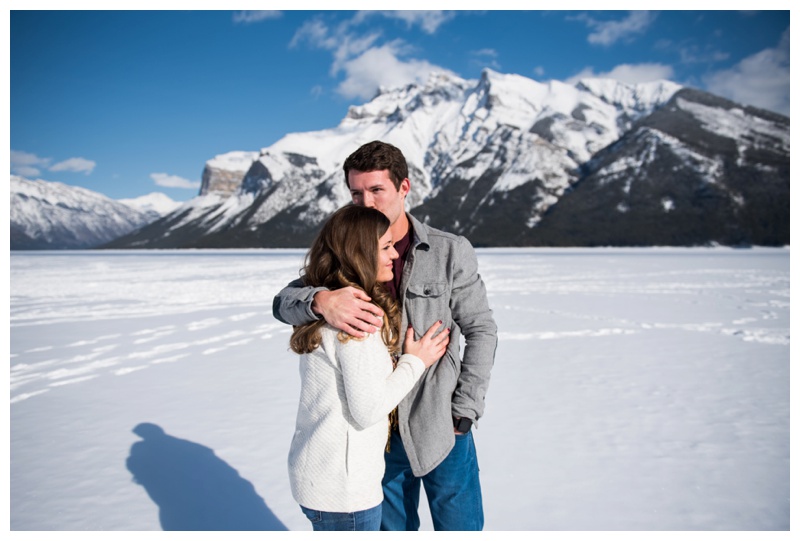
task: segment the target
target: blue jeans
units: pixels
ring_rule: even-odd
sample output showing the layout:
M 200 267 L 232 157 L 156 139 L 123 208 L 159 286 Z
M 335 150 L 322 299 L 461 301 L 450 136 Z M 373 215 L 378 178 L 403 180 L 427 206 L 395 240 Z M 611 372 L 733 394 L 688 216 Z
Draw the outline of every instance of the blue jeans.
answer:
M 418 530 L 420 525 L 418 510 L 421 483 L 423 483 L 430 508 L 434 529 L 438 531 L 482 531 L 484 521 L 478 463 L 472 432 L 456 436 L 455 446 L 441 464 L 422 478 L 414 477 L 399 433 L 393 430 L 391 438 L 390 452 L 386 454 L 386 469 L 383 481 L 384 500 L 382 506 L 381 530 Z
M 381 504 L 369 509 L 353 512 L 329 512 L 312 510 L 305 507 L 301 506 L 302 511 L 311 522 L 314 531 L 379 531 L 381 522 Z

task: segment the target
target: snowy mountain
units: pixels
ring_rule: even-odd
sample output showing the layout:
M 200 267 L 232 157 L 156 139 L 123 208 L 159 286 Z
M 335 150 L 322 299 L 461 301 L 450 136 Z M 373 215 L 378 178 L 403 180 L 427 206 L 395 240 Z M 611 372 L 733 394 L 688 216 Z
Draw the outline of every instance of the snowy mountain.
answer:
M 663 107 L 638 121 L 619 141 L 598 153 L 586 166 L 581 180 L 519 242 L 524 245 L 697 245 L 711 243 L 730 245 L 789 245 L 789 119 L 773 113 L 739 105 L 697 90 L 682 89 Z
M 343 160 L 360 145 L 378 138 L 401 147 L 409 163 L 412 192 L 408 199 L 410 212 L 437 227 L 467 236 L 475 245 L 590 244 L 621 244 L 788 243 L 788 224 L 781 221 L 788 210 L 788 118 L 738 105 L 667 81 L 635 85 L 591 78 L 572 85 L 556 81 L 542 83 L 521 76 L 485 71 L 477 82 L 443 74 L 432 75 L 426 84 L 381 90 L 371 102 L 351 108 L 338 127 L 315 132 L 290 134 L 257 154 L 238 152 L 218 156 L 207 163 L 200 195 L 169 215 L 110 244 L 115 247 L 305 247 L 327 215 L 349 201 L 341 170 Z M 585 219 L 558 210 L 569 199 L 574 206 L 580 192 L 615 204 L 598 205 Z M 632 217 L 646 213 L 660 235 L 626 236 Z M 735 220 L 728 230 L 707 226 L 708 216 L 722 207 L 732 209 L 715 221 Z M 709 188 L 726 203 L 695 208 Z M 594 220 L 599 212 L 609 233 L 598 237 Z M 664 187 L 646 194 L 639 187 L 651 184 Z M 695 235 L 669 232 L 674 223 Z
M 166 215 L 178 208 L 182 204 L 173 200 L 165 194 L 158 192 L 154 192 L 149 194 L 135 198 L 129 199 L 120 199 L 119 202 L 142 212 L 148 215 L 149 221 L 153 221 Z
M 98 246 L 153 221 L 153 211 L 145 208 L 149 205 L 151 209 L 161 205 L 170 205 L 160 195 L 167 199 L 163 194 L 151 194 L 146 201 L 137 201 L 131 206 L 86 189 L 42 180 L 31 180 L 11 175 L 10 220 L 11 250 L 36 249 L 77 249 Z M 142 205 L 143 210 L 138 210 L 134 205 Z

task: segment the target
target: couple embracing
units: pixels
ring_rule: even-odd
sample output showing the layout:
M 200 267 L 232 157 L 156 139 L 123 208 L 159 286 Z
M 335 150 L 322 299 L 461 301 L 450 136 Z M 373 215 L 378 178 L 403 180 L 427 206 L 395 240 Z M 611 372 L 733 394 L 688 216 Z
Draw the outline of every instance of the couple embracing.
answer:
M 340 209 L 327 220 L 308 252 L 303 276 L 291 283 L 273 299 L 274 317 L 295 327 L 289 345 L 300 355 L 301 397 L 289 459 L 289 472 L 293 495 L 316 530 L 418 530 L 420 486 L 424 485 L 435 530 L 482 530 L 483 512 L 477 457 L 472 429 L 482 414 L 497 342 L 496 329 L 473 249 L 467 239 L 431 228 L 405 212 L 405 201 L 410 189 L 406 160 L 399 148 L 376 140 L 359 148 L 344 162 L 344 176 L 354 204 Z M 462 335 L 466 343 L 462 354 L 460 346 Z

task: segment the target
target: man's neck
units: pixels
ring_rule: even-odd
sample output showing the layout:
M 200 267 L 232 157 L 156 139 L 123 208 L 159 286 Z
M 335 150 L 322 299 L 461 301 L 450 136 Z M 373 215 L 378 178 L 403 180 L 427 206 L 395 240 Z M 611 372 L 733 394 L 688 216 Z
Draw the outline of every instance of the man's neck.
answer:
M 391 232 L 392 234 L 393 242 L 397 242 L 401 239 L 408 233 L 410 225 L 408 217 L 406 213 L 403 213 L 390 227 Z

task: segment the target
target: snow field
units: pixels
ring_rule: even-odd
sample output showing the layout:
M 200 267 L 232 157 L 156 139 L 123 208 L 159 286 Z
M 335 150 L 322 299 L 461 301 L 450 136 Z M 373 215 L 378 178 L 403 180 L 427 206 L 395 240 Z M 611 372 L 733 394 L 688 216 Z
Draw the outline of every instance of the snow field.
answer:
M 475 433 L 482 476 L 487 530 L 787 530 L 789 526 L 789 249 L 583 249 L 579 250 L 495 249 L 479 251 L 479 264 L 501 334 L 485 413 Z M 10 399 L 11 439 L 11 530 L 156 530 L 169 527 L 234 529 L 238 524 L 297 531 L 311 528 L 290 495 L 285 462 L 294 426 L 299 384 L 296 359 L 287 346 L 290 329 L 271 318 L 272 297 L 302 266 L 302 251 L 64 252 L 11 253 Z M 217 512 L 231 500 L 238 502 L 236 520 Z M 164 431 L 163 438 L 140 427 L 148 422 Z M 431 528 L 423 497 L 423 530 Z

